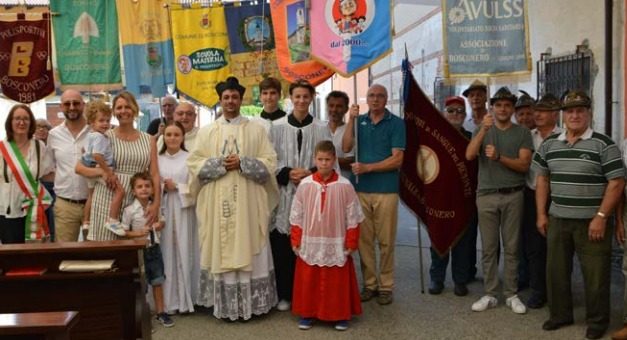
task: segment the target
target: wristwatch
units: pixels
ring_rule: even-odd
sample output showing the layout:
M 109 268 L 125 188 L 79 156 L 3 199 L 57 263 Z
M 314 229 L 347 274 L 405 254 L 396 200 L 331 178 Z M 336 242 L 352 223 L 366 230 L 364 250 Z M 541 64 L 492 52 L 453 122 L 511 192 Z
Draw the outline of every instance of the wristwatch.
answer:
M 598 216 L 602 218 L 603 219 L 607 219 L 607 215 L 604 213 L 600 211 L 599 211 L 595 214 Z

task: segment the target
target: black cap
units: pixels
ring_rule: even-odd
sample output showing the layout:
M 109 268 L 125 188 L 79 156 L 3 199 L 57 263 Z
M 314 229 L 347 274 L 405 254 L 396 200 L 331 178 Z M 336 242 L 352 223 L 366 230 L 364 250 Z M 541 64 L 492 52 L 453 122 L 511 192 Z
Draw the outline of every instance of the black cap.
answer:
M 574 107 L 578 107 L 580 106 L 590 108 L 591 106 L 591 100 L 589 96 L 583 91 L 579 90 L 574 90 L 572 91 L 568 91 L 565 95 L 562 100 L 562 110 L 568 109 Z
M 490 105 L 494 105 L 495 102 L 499 100 L 508 100 L 512 102 L 512 104 L 516 104 L 517 97 L 513 94 L 511 92 L 507 87 L 501 87 L 494 95 L 490 100 Z
M 559 111 L 561 108 L 561 104 L 559 99 L 554 95 L 550 93 L 548 93 L 543 96 L 535 103 L 534 110 L 539 111 Z
M 516 109 L 524 107 L 533 107 L 535 103 L 535 99 L 532 97 L 526 92 L 522 90 L 519 90 L 522 94 L 518 99 L 515 104 Z
M 239 80 L 237 78 L 233 77 L 229 77 L 225 80 L 227 81 L 220 82 L 217 84 L 215 88 L 218 95 L 220 97 L 225 90 L 235 90 L 239 92 L 241 97 L 243 97 L 246 90 L 246 88 L 239 84 Z

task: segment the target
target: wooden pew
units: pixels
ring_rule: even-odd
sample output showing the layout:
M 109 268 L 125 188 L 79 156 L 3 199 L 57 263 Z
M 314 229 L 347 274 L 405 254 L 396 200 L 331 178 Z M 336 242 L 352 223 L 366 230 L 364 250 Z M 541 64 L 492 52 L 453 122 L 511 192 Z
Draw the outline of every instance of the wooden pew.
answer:
M 47 270 L 42 275 L 20 276 L 0 275 L 0 313 L 18 313 L 75 310 L 80 312 L 80 319 L 71 332 L 71 339 L 151 339 L 150 317 L 145 298 L 145 282 L 139 266 L 146 240 L 120 240 L 103 242 L 78 242 L 8 245 L 0 245 L 0 269 L 5 273 L 13 269 L 36 267 L 43 267 Z M 105 260 L 115 258 L 115 271 L 70 273 L 57 270 L 62 260 Z
M 0 338 L 5 339 L 54 340 L 70 340 L 70 331 L 77 323 L 79 319 L 77 311 L 65 311 L 63 312 L 18 313 L 12 314 L 0 314 Z

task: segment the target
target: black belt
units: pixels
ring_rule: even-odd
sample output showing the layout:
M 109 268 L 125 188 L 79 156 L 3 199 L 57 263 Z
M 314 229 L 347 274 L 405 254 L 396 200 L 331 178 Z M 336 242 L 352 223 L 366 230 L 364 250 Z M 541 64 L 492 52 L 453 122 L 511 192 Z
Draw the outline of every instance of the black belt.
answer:
M 75 200 L 66 198 L 59 196 L 58 196 L 55 198 L 61 199 L 70 203 L 74 204 L 78 204 L 82 205 L 86 203 L 87 200 L 85 199 L 79 200 Z
M 502 188 L 490 189 L 483 190 L 478 194 L 489 194 L 493 193 L 508 194 L 512 193 L 517 192 L 525 188 L 525 185 L 519 185 L 521 186 L 511 187 Z

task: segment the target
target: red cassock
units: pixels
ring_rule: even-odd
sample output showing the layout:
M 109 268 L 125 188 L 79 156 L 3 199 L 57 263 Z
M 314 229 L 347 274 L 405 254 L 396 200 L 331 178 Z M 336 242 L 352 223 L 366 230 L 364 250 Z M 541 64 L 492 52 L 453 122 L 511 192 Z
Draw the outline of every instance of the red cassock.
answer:
M 352 256 L 338 253 L 348 249 L 354 250 L 358 248 L 359 230 L 358 224 L 363 218 L 357 197 L 349 182 L 335 173 L 325 182 L 316 173 L 302 182 L 299 186 L 292 209 L 290 220 L 292 224 L 291 233 L 291 242 L 293 247 L 300 248 L 296 262 L 292 306 L 292 312 L 301 317 L 329 321 L 350 320 L 353 315 L 362 314 L 359 291 Z

